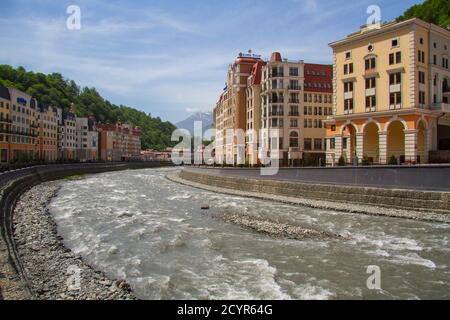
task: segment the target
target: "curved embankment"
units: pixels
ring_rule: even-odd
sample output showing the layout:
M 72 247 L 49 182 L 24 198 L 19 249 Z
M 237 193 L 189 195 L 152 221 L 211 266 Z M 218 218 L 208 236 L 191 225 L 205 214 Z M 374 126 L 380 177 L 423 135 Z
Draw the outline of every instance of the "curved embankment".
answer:
M 211 174 L 208 170 L 203 171 L 185 169 L 167 176 L 172 181 L 215 192 L 272 200 L 318 208 L 385 216 L 399 217 L 419 220 L 445 222 L 450 224 L 450 192 L 395 189 L 388 189 L 368 187 L 342 186 L 261 179 L 232 176 L 223 176 Z
M 73 175 L 90 174 L 131 169 L 140 169 L 156 167 L 167 166 L 167 163 L 149 162 L 143 162 L 141 163 L 91 163 L 69 164 L 38 166 L 0 174 L 0 232 L 1 236 L 0 241 L 0 299 L 22 299 L 33 298 L 29 283 L 18 253 L 16 244 L 14 240 L 14 234 L 13 215 L 15 206 L 21 195 L 31 188 L 44 182 L 61 179 L 65 177 Z

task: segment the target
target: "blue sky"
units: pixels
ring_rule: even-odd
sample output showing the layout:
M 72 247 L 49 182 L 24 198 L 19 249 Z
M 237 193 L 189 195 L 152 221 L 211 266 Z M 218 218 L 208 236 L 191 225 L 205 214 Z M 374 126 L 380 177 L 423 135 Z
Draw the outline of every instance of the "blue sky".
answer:
M 331 63 L 331 51 L 327 44 L 354 31 L 367 20 L 366 8 L 373 4 L 380 6 L 383 21 L 392 20 L 413 4 L 422 1 L 362 0 L 355 1 L 341 0 L 280 0 L 276 1 L 254 0 L 158 0 L 152 1 L 80 0 L 0 0 L 0 62 L 46 73 L 59 72 L 83 86 L 95 86 L 104 97 L 115 103 L 131 106 L 173 122 L 181 121 L 195 111 L 208 111 L 212 109 L 226 81 L 227 66 L 239 52 L 251 50 L 268 58 L 272 51 L 280 51 L 283 57 L 317 63 Z M 67 30 L 66 23 L 68 16 L 66 10 L 69 5 L 78 5 L 81 10 L 81 30 Z

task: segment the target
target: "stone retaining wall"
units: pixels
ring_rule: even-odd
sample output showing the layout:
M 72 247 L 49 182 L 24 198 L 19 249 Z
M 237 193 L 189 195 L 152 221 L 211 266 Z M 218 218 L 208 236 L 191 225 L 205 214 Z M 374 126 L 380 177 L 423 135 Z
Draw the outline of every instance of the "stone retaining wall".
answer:
M 205 174 L 198 171 L 184 170 L 179 174 L 182 179 L 216 187 L 227 188 L 244 191 L 265 193 L 284 196 L 334 201 L 338 201 L 401 208 L 405 209 L 410 208 L 415 210 L 439 212 L 448 214 L 450 211 L 450 192 L 428 191 L 387 189 L 377 188 L 315 184 L 311 184 L 295 182 L 271 180 L 221 176 L 209 174 L 205 169 Z

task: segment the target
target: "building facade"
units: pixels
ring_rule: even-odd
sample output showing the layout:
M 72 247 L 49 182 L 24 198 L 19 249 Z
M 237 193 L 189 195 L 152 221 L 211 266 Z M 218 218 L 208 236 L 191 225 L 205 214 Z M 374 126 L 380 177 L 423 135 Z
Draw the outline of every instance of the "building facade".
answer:
M 448 83 L 450 78 L 448 63 L 450 52 L 450 31 L 416 19 L 406 21 L 386 23 L 377 29 L 365 27 L 341 40 L 330 44 L 334 51 L 333 88 L 333 116 L 326 120 L 327 142 L 327 165 L 335 165 L 340 159 L 348 163 L 366 162 L 375 164 L 400 163 L 428 163 L 429 150 L 450 149 L 450 112 Z
M 17 161 L 22 162 L 32 161 L 39 158 L 38 143 L 37 106 L 38 108 L 37 100 L 33 98 L 29 95 L 19 90 L 12 88 L 8 88 L 11 101 L 10 109 L 11 115 L 10 148 L 9 162 L 13 162 Z
M 67 113 L 60 109 L 58 111 L 58 124 L 59 128 L 58 143 L 58 158 L 62 160 L 72 161 L 77 160 L 76 154 L 77 146 L 76 118 L 74 111 L 73 103 L 71 108 Z
M 262 105 L 261 119 L 262 139 L 261 144 L 264 151 L 269 153 L 263 156 L 278 157 L 281 165 L 298 164 L 302 157 L 300 142 L 300 122 L 301 118 L 300 113 L 304 82 L 304 63 L 302 60 L 298 61 L 290 61 L 282 58 L 280 53 L 274 52 L 269 60 L 263 68 L 262 73 Z M 271 130 L 278 130 L 278 146 L 272 145 L 275 143 L 271 137 Z M 278 152 L 278 155 L 274 155 L 273 152 Z
M 215 144 L 216 145 L 215 152 L 216 163 L 221 163 L 235 164 L 239 162 L 243 164 L 245 161 L 245 142 L 246 120 L 246 91 L 248 78 L 251 74 L 253 67 L 256 62 L 261 60 L 259 56 L 251 54 L 244 54 L 240 53 L 234 62 L 229 66 L 228 71 L 227 84 L 216 105 L 214 112 L 214 123 L 216 131 Z
M 91 116 L 87 118 L 85 117 L 76 117 L 75 125 L 76 127 L 76 137 L 77 147 L 76 149 L 77 159 L 83 162 L 90 161 L 98 161 L 98 133 L 96 130 L 96 125 L 95 118 Z
M 0 164 L 4 164 L 9 162 L 10 156 L 10 142 L 11 126 L 12 122 L 11 117 L 11 100 L 10 96 L 9 91 L 6 87 L 0 86 Z
M 39 159 L 45 161 L 50 162 L 55 162 L 58 158 L 58 114 L 61 112 L 58 112 L 58 108 L 52 107 L 39 106 L 37 115 L 38 133 L 38 145 Z
M 141 133 L 139 129 L 128 124 L 123 124 L 119 123 L 117 124 L 97 124 L 97 130 L 99 133 L 99 156 L 102 161 L 120 161 L 139 160 L 141 156 L 141 146 L 140 137 Z
M 260 163 L 258 156 L 259 148 L 259 136 L 261 128 L 261 116 L 262 118 L 261 109 L 262 111 L 261 105 L 262 101 L 261 96 L 261 91 L 262 69 L 265 64 L 263 61 L 257 61 L 253 66 L 251 74 L 247 80 L 246 99 L 246 163 L 252 165 L 256 165 Z
M 305 76 L 304 85 L 303 103 L 302 107 L 303 111 L 303 119 L 299 120 L 300 126 L 303 125 L 303 129 L 300 132 L 300 142 L 303 154 L 303 163 L 311 165 L 325 165 L 326 135 L 325 124 L 323 123 L 332 112 L 332 98 L 333 88 L 332 90 L 333 69 L 332 65 L 328 65 L 312 64 L 306 63 L 304 72 Z

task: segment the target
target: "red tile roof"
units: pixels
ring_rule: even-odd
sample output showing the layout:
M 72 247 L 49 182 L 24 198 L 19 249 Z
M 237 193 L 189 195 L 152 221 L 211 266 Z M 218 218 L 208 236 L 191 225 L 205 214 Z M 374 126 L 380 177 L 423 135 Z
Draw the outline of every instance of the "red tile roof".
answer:
M 305 82 L 304 89 L 306 91 L 316 92 L 320 92 L 333 93 L 332 80 L 333 67 L 330 65 L 314 64 L 310 64 L 306 63 L 304 69 L 305 77 L 304 84 Z

